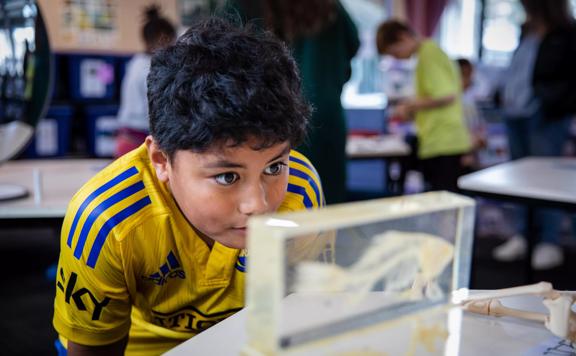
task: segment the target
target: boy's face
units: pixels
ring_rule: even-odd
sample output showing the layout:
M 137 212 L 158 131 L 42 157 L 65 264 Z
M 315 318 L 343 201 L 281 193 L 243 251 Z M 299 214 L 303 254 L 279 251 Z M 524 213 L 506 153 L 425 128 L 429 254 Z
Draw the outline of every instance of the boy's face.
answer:
M 260 150 L 252 149 L 258 141 L 250 140 L 245 144 L 235 147 L 216 147 L 201 153 L 183 150 L 175 153 L 173 159 L 169 161 L 150 135 L 146 140 L 149 150 L 149 154 L 160 180 L 167 183 L 171 192 L 181 211 L 195 229 L 210 246 L 215 241 L 232 248 L 242 249 L 246 247 L 246 233 L 247 221 L 250 216 L 273 212 L 279 208 L 285 196 L 288 180 L 288 167 L 290 147 L 288 142 L 282 143 Z
M 411 35 L 407 33 L 403 33 L 398 37 L 398 41 L 388 46 L 385 53 L 397 59 L 409 59 L 416 51 L 418 43 L 415 38 Z
M 473 69 L 469 66 L 465 65 L 461 67 L 461 73 L 462 83 L 463 89 L 468 89 L 472 84 L 473 73 Z

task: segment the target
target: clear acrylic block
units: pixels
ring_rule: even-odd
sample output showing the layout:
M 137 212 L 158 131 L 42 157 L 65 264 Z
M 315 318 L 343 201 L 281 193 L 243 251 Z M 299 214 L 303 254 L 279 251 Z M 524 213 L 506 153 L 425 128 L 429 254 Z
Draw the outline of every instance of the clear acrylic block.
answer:
M 249 223 L 247 298 L 247 324 L 248 342 L 243 351 L 244 355 L 311 354 L 365 354 L 400 354 L 420 349 L 435 355 L 445 346 L 451 292 L 469 285 L 475 204 L 472 199 L 447 192 L 434 192 L 421 194 L 337 205 L 314 211 L 284 213 L 255 217 Z M 378 342 L 384 332 L 396 343 Z

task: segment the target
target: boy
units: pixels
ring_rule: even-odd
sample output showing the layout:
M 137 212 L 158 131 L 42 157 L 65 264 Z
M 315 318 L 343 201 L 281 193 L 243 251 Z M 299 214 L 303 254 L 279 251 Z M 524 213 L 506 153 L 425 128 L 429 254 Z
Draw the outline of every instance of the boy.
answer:
M 377 32 L 377 47 L 380 54 L 390 55 L 398 59 L 407 59 L 417 54 L 417 63 L 415 73 L 415 86 L 416 96 L 396 106 L 392 116 L 401 120 L 407 120 L 414 114 L 418 139 L 418 157 L 421 161 L 421 169 L 429 190 L 440 190 L 457 191 L 457 179 L 461 171 L 460 157 L 471 150 L 471 143 L 463 117 L 461 102 L 461 85 L 457 68 L 447 56 L 433 41 L 419 38 L 410 27 L 396 20 L 390 20 L 380 25 Z
M 310 110 L 302 97 L 297 68 L 285 46 L 268 34 L 257 34 L 231 26 L 222 20 L 212 19 L 191 27 L 176 43 L 154 55 L 148 79 L 148 94 L 151 135 L 141 147 L 122 157 L 100 172 L 75 195 L 70 205 L 63 225 L 55 304 L 54 325 L 70 355 L 86 352 L 97 354 L 160 354 L 240 310 L 244 305 L 244 288 L 246 226 L 249 216 L 265 213 L 319 207 L 325 202 L 318 177 L 307 159 L 290 148 L 300 143 L 305 134 Z
M 480 150 L 486 146 L 486 130 L 484 122 L 477 107 L 472 88 L 473 84 L 474 70 L 474 65 L 467 58 L 459 58 L 455 61 L 459 67 L 463 92 L 462 95 L 462 104 L 466 126 L 467 126 L 472 142 L 472 150 L 467 154 L 463 155 L 462 162 L 463 173 L 471 173 L 479 168 L 479 163 L 478 154 Z

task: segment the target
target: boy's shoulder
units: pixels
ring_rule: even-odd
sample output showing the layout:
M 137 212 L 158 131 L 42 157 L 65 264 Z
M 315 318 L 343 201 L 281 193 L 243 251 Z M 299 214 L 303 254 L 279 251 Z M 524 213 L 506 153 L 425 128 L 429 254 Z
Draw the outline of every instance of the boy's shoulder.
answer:
M 325 198 L 323 194 L 322 186 L 320 178 L 312 163 L 302 154 L 292 149 L 289 159 L 289 177 L 286 196 L 280 208 L 280 211 L 292 211 L 304 209 L 317 208 L 321 207 L 325 205 Z
M 295 163 L 304 165 L 309 167 L 315 171 L 312 164 L 308 158 L 303 154 L 293 149 L 293 150 L 290 151 L 289 159 L 290 159 L 291 164 Z
M 132 196 L 136 195 L 141 192 L 145 195 L 149 191 L 156 190 L 159 183 L 155 176 L 152 176 L 152 170 L 147 155 L 146 147 L 143 145 L 137 149 L 121 157 L 113 162 L 97 173 L 76 192 L 71 201 L 71 205 L 78 205 L 82 207 L 94 206 L 98 207 L 98 211 L 102 212 Z
M 164 196 L 165 187 L 158 181 L 148 160 L 146 146 L 142 146 L 115 161 L 91 178 L 74 196 L 70 202 L 63 226 L 63 238 L 66 238 L 66 244 L 74 249 L 77 259 L 86 252 L 89 256 L 88 263 L 95 263 L 101 247 L 111 233 L 116 239 L 120 239 L 132 229 L 149 221 L 152 217 L 168 213 L 170 209 Z M 88 249 L 87 244 L 92 244 L 90 251 L 83 251 Z
M 422 40 L 419 50 L 419 54 L 418 52 L 419 57 L 421 56 L 425 59 L 429 56 L 447 56 L 445 53 L 436 42 L 430 39 L 424 39 L 426 40 Z

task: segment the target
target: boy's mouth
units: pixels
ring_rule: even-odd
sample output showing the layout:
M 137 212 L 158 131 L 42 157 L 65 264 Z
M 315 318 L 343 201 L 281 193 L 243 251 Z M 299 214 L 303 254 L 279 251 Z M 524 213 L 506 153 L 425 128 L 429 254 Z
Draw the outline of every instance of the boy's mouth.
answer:
M 233 234 L 237 236 L 237 237 L 244 238 L 247 236 L 247 231 L 246 227 L 234 227 L 231 229 Z

